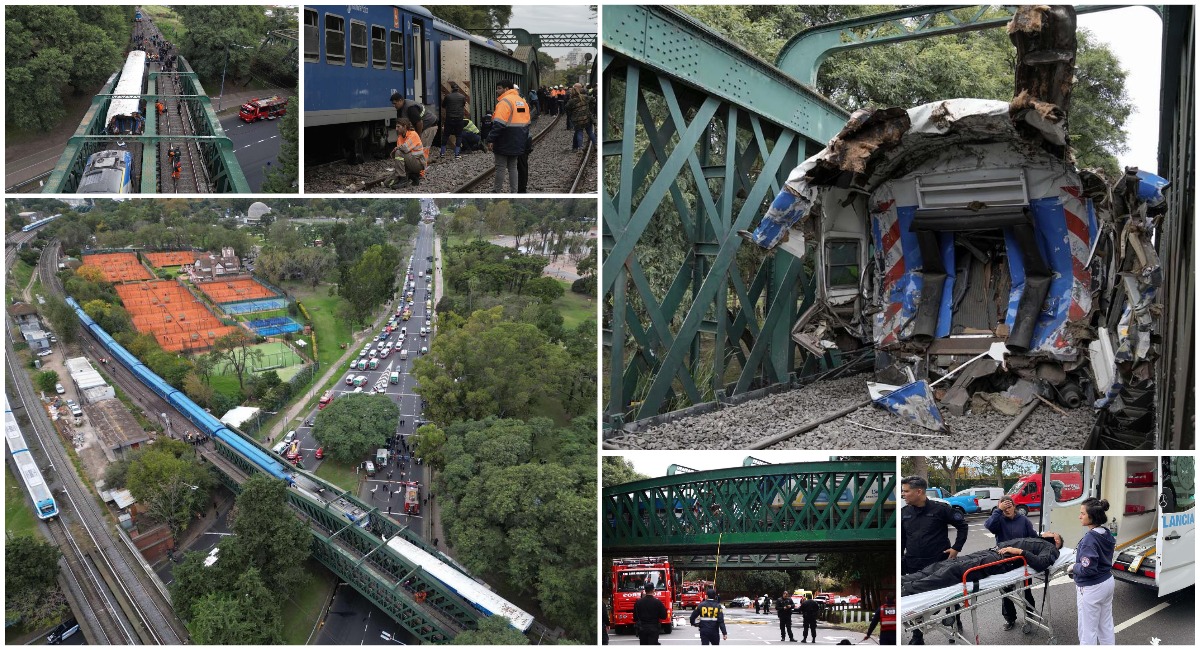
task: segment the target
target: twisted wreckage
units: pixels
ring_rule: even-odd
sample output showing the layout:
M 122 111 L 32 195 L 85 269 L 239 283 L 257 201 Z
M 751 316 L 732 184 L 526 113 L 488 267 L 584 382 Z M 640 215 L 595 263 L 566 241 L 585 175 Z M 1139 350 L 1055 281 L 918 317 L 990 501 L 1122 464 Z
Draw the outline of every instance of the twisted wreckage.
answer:
M 742 235 L 762 247 L 816 260 L 817 298 L 793 326 L 792 339 L 814 354 L 874 346 L 878 381 L 896 385 L 922 383 L 923 393 L 954 413 L 986 406 L 1015 411 L 1040 396 L 1070 407 L 1091 406 L 1101 411 L 1097 432 L 1137 440 L 1153 427 L 1153 367 L 1157 354 L 1157 323 L 1166 316 L 1154 299 L 1162 278 L 1154 245 L 1164 209 L 1165 179 L 1131 168 L 1113 184 L 1094 172 L 1077 169 L 1071 158 L 1067 126 L 1075 53 L 1075 15 L 1071 6 L 1024 6 L 1008 27 L 1019 56 L 1014 100 L 951 99 L 916 107 L 858 111 L 825 149 L 796 168 L 755 231 Z M 946 378 L 932 395 L 921 379 Z M 941 415 L 935 418 L 924 423 L 938 429 Z

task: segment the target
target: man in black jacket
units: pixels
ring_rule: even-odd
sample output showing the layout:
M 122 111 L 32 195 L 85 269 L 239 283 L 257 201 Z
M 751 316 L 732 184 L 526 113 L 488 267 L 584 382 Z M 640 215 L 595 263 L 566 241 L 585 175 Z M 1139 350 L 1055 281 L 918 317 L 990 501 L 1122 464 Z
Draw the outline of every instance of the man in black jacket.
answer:
M 946 503 L 928 499 L 926 495 L 927 481 L 919 476 L 909 476 L 902 480 L 902 497 L 906 504 L 901 511 L 902 562 L 901 569 L 902 576 L 919 571 L 930 565 L 943 560 L 955 558 L 966 542 L 968 528 L 963 516 Z M 923 645 L 923 633 L 919 630 L 914 630 L 912 645 Z M 957 532 L 955 542 L 951 545 L 946 526 L 953 526 Z
M 1056 533 L 1047 532 L 1038 537 L 1026 537 L 1005 541 L 1005 546 L 978 551 L 930 565 L 919 572 L 903 575 L 901 579 L 901 593 L 906 596 L 947 586 L 961 584 L 964 574 L 971 569 L 978 569 L 971 572 L 969 579 L 973 580 L 1008 572 L 1023 565 L 1016 560 L 993 566 L 977 568 L 1012 557 L 1024 557 L 1029 568 L 1037 572 L 1045 571 L 1057 560 L 1063 539 Z
M 698 627 L 701 641 L 701 645 L 719 645 L 721 639 L 728 640 L 727 631 L 724 620 L 723 609 L 717 597 L 716 589 L 711 587 L 706 590 L 706 600 L 702 602 L 694 609 L 690 619 L 691 624 Z
M 793 634 L 791 617 L 796 605 L 786 590 L 784 590 L 776 602 L 776 610 L 779 620 L 781 638 L 781 642 L 785 640 L 785 634 L 792 643 L 796 641 Z
M 635 604 L 633 610 L 633 617 L 638 633 L 641 645 L 659 645 L 658 637 L 661 630 L 661 620 L 667 617 L 667 611 L 665 605 L 655 597 L 655 587 L 653 582 L 647 581 L 644 587 L 644 594 Z
M 821 604 L 811 597 L 804 599 L 800 607 L 803 619 L 803 632 L 801 642 L 806 642 L 811 631 L 812 640 L 813 644 L 817 642 L 817 620 L 820 614 Z

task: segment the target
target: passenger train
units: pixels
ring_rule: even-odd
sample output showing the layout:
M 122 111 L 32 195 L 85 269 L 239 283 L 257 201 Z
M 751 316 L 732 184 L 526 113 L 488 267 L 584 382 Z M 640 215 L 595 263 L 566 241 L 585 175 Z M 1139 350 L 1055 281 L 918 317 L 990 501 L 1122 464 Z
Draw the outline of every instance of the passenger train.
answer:
M 129 53 L 116 85 L 113 90 L 105 122 L 107 132 L 112 135 L 139 135 L 144 132 L 146 112 L 144 96 L 146 71 L 146 52 L 139 50 L 134 50 Z
M 61 217 L 62 213 L 58 213 L 37 221 L 31 223 L 25 226 L 20 230 L 23 232 L 30 232 L 39 228 Z
M 59 512 L 57 504 L 49 487 L 46 483 L 36 462 L 29 450 L 6 395 L 4 395 L 5 437 L 7 448 L 16 466 L 27 493 L 34 504 L 36 515 L 43 520 L 48 520 L 58 516 Z
M 535 49 L 524 45 L 513 52 L 491 40 L 476 36 L 434 17 L 427 9 L 418 6 L 310 5 L 304 7 L 304 35 L 306 160 L 313 164 L 343 157 L 352 164 L 363 162 L 369 154 L 382 158 L 388 151 L 388 130 L 396 118 L 396 110 L 389 101 L 393 92 L 422 103 L 437 114 L 441 97 L 454 81 L 468 94 L 470 118 L 477 124 L 494 106 L 495 82 L 509 79 L 525 91 L 541 84 Z
M 231 429 L 196 404 L 181 391 L 170 385 L 116 341 L 85 312 L 72 297 L 65 300 L 75 312 L 83 325 L 119 363 L 131 372 L 135 377 L 190 420 L 201 432 L 219 439 L 269 475 L 293 484 L 295 479 L 287 472 L 282 464 L 272 458 L 269 453 Z
M 133 158 L 128 150 L 103 150 L 89 156 L 77 192 L 82 193 L 128 194 L 132 192 L 132 180 Z

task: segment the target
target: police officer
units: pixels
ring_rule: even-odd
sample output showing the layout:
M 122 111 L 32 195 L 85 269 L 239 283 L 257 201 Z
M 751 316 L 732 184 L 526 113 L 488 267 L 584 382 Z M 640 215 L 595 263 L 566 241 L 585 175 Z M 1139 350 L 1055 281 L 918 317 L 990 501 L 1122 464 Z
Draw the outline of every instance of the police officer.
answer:
M 966 542 L 968 528 L 963 516 L 946 503 L 929 500 L 926 495 L 927 481 L 919 476 L 910 476 L 902 480 L 902 497 L 906 504 L 901 512 L 902 556 L 902 575 L 916 572 L 936 562 L 957 556 Z M 922 632 L 915 630 L 913 636 L 912 645 L 924 645 Z M 957 531 L 955 542 L 950 544 L 946 526 L 953 526 Z
M 796 605 L 786 590 L 782 590 L 780 598 L 776 602 L 776 611 L 779 619 L 781 638 L 781 643 L 784 639 L 785 633 L 790 642 L 796 642 L 792 630 L 791 616 Z
M 876 610 L 863 641 L 869 639 L 876 626 L 880 626 L 879 645 L 896 645 L 896 614 L 897 610 L 891 595 L 884 597 L 883 604 Z
M 655 597 L 655 587 L 653 581 L 647 581 L 644 586 L 644 594 L 635 604 L 633 610 L 633 619 L 638 631 L 640 645 L 659 645 L 658 637 L 661 630 L 661 620 L 666 618 L 668 614 L 665 605 Z
M 820 614 L 820 603 L 813 598 L 810 597 L 803 600 L 800 608 L 803 619 L 803 627 L 802 642 L 806 642 L 811 631 L 812 640 L 813 644 L 817 642 L 817 620 Z
M 691 625 L 699 627 L 699 632 L 702 645 L 718 645 L 721 639 L 727 640 L 727 631 L 724 621 L 723 608 L 718 600 L 716 589 L 711 587 L 706 590 L 706 599 L 697 606 L 693 611 L 690 618 Z

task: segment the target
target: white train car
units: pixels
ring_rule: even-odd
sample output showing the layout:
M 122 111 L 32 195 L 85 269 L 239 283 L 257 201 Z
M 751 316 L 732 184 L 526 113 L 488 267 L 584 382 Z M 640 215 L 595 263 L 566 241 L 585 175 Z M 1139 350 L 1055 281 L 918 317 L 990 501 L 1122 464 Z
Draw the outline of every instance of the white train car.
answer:
M 46 520 L 56 517 L 59 513 L 57 505 L 49 487 L 45 482 L 35 460 L 29 450 L 9 403 L 6 394 L 3 400 L 5 415 L 5 439 L 8 450 L 17 468 L 21 479 L 35 507 L 35 512 L 40 519 Z
M 397 536 L 389 541 L 388 545 L 399 554 L 423 569 L 430 575 L 481 611 L 490 616 L 498 615 L 507 617 L 514 628 L 525 633 L 531 626 L 534 620 L 532 615 L 524 611 L 414 544 Z
M 113 94 L 106 117 L 106 128 L 110 134 L 140 134 L 144 128 L 145 114 L 142 104 L 143 84 L 146 68 L 146 52 L 138 50 L 130 51 Z

